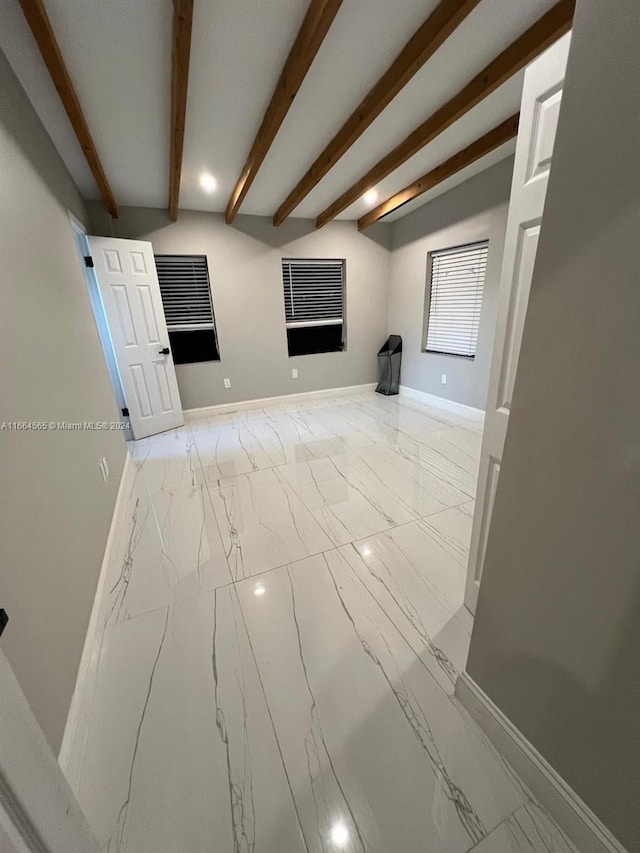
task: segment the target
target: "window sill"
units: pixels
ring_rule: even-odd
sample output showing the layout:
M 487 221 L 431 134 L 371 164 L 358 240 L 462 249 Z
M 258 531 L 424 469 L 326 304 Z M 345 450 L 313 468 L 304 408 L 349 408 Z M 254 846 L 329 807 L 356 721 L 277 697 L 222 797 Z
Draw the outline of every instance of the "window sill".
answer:
M 467 361 L 474 361 L 476 357 L 475 355 L 464 355 L 460 354 L 441 351 L 422 349 L 421 354 L 444 356 L 460 359 Z
M 190 361 L 184 361 L 174 362 L 174 366 L 179 367 L 184 365 L 201 364 L 220 363 L 222 359 L 218 358 L 209 358 L 205 359 Z
M 346 353 L 347 349 L 348 348 L 344 347 L 336 350 L 323 350 L 318 352 L 314 352 L 298 354 L 288 354 L 288 358 L 304 358 L 309 356 L 320 355 L 325 355 L 339 353 Z

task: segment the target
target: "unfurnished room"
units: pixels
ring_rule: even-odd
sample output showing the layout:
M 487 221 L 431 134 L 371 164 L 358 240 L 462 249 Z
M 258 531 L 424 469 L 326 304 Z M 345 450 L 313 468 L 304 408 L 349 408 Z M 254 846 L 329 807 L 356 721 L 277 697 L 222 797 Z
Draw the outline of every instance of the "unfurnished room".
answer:
M 640 104 L 640 6 L 636 0 L 0 0 L 0 852 L 26 853 L 640 853 Z

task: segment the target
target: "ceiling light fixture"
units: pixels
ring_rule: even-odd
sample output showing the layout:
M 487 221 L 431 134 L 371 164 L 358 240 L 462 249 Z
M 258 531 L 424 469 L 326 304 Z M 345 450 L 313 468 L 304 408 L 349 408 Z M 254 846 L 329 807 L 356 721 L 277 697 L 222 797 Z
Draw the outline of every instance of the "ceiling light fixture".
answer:
M 207 172 L 201 174 L 199 179 L 200 185 L 205 192 L 209 193 L 213 193 L 217 188 L 217 182 L 215 178 L 209 173 L 205 173 Z
M 363 199 L 368 205 L 372 205 L 376 202 L 378 198 L 378 192 L 374 189 L 370 189 L 363 195 Z

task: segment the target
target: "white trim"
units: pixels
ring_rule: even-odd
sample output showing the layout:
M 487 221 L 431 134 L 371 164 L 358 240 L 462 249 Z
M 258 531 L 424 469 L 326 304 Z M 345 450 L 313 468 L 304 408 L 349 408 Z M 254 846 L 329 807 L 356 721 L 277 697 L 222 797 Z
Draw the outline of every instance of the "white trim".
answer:
M 625 849 L 586 804 L 483 691 L 467 673 L 463 672 L 458 678 L 455 689 L 455 696 L 485 733 L 498 751 L 513 768 L 535 797 L 582 853 L 628 853 Z
M 264 407 L 268 405 L 276 405 L 283 402 L 290 403 L 298 400 L 302 401 L 312 398 L 318 398 L 344 395 L 374 389 L 378 385 L 374 382 L 359 385 L 339 387 L 279 396 L 212 405 L 207 407 L 187 409 L 183 412 L 185 420 L 192 420 L 232 411 Z
M 343 318 L 338 319 L 333 319 L 293 321 L 286 322 L 286 328 L 300 328 L 335 325 L 343 325 Z
M 77 230 L 86 236 L 88 234 L 88 230 L 85 224 L 81 221 L 69 210 L 67 210 L 68 215 L 72 226 L 72 230 Z
M 71 789 L 67 783 L 38 723 L 33 714 L 7 659 L 0 649 L 0 694 L 2 698 L 2 712 L 0 716 L 0 814 L 4 831 L 0 836 L 0 845 L 4 851 L 7 841 L 11 844 L 8 850 L 36 853 L 98 853 L 99 846 Z
M 400 385 L 399 391 L 401 396 L 405 396 L 430 406 L 435 406 L 445 409 L 454 413 L 480 420 L 484 420 L 485 414 L 483 410 L 463 404 L 403 385 Z
M 82 764 L 89 726 L 94 689 L 95 678 L 102 640 L 101 613 L 105 598 L 105 592 L 109 565 L 117 545 L 117 533 L 121 516 L 132 487 L 135 474 L 135 468 L 130 455 L 127 451 L 104 553 L 99 577 L 77 677 L 58 758 L 58 762 L 72 790 L 78 792 Z

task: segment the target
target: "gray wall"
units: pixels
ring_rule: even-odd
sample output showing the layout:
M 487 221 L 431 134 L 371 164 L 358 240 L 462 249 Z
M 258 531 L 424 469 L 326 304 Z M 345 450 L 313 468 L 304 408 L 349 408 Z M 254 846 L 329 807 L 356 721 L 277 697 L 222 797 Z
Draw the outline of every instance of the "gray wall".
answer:
M 1 498 L 0 521 L 0 603 L 11 617 L 1 645 L 52 748 L 57 752 L 71 700 L 125 454 L 123 436 L 112 432 L 5 431 L 0 431 Z M 84 220 L 84 206 L 71 179 L 5 59 L 0 52 L 0 245 L 2 285 L 0 292 L 0 421 L 114 421 L 118 419 L 67 210 Z M 111 479 L 104 485 L 96 467 L 104 454 L 111 468 Z
M 377 373 L 376 353 L 386 338 L 389 255 L 387 224 L 360 235 L 352 222 L 336 222 L 316 232 L 312 220 L 291 219 L 279 228 L 274 228 L 269 217 L 239 216 L 232 227 L 226 225 L 222 214 L 181 211 L 177 223 L 170 223 L 165 211 L 137 208 L 121 208 L 119 220 L 109 221 L 98 204 L 89 204 L 94 233 L 152 241 L 155 253 L 207 254 L 221 357 L 221 361 L 177 366 L 177 376 L 184 409 L 373 382 Z M 282 287 L 281 258 L 286 257 L 333 257 L 346 258 L 347 328 L 347 351 L 288 358 Z M 297 367 L 300 378 L 292 381 L 290 369 Z M 223 378 L 231 379 L 231 389 L 224 389 Z
M 640 425 L 640 245 L 640 115 L 638 93 L 640 78 L 640 8 L 636 0 L 617 0 L 615 12 L 600 0 L 579 0 L 544 218 L 525 326 L 508 432 L 489 538 L 468 667 L 471 676 L 631 852 L 640 850 L 640 471 L 638 448 Z
M 389 331 L 403 336 L 402 385 L 485 410 L 497 307 L 497 301 L 513 165 L 513 158 L 509 157 L 392 224 L 392 244 L 389 298 Z M 478 241 L 489 238 L 489 253 L 476 359 L 427 353 L 423 352 L 423 333 L 428 252 Z M 441 376 L 444 372 L 447 376 L 447 385 L 441 385 Z

